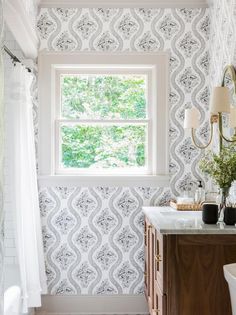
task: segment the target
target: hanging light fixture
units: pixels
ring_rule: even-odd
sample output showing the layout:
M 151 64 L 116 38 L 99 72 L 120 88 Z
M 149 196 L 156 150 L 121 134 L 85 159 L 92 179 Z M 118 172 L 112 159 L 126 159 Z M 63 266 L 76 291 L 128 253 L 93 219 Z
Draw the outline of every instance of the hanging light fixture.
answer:
M 234 94 L 236 91 L 236 75 L 234 67 L 230 65 L 225 68 L 222 82 L 222 86 L 214 87 L 212 93 L 210 105 L 210 139 L 206 145 L 202 145 L 198 144 L 195 135 L 195 131 L 199 126 L 199 121 L 200 115 L 199 111 L 195 108 L 185 110 L 184 129 L 191 129 L 191 134 L 194 145 L 198 148 L 203 149 L 207 148 L 211 144 L 213 137 L 213 124 L 218 124 L 219 140 L 219 146 L 221 151 L 223 144 L 223 139 L 227 142 L 236 142 L 236 107 L 230 107 L 230 95 L 228 87 L 224 86 L 225 82 L 226 74 L 230 74 L 231 78 L 234 88 Z M 229 114 L 230 128 L 234 128 L 234 134 L 232 138 L 228 139 L 223 133 L 223 127 L 222 116 L 225 114 Z

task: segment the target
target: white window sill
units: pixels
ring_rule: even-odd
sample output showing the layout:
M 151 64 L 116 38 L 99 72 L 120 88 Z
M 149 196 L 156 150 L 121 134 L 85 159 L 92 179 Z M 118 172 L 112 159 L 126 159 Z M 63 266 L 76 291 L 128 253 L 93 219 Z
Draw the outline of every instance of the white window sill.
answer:
M 128 187 L 137 187 L 141 186 L 152 187 L 164 187 L 169 186 L 169 179 L 170 179 L 169 175 L 96 175 L 59 175 L 45 176 L 38 176 L 39 187 L 54 186 L 76 186 L 87 187 L 102 186 L 115 187 L 119 186 Z

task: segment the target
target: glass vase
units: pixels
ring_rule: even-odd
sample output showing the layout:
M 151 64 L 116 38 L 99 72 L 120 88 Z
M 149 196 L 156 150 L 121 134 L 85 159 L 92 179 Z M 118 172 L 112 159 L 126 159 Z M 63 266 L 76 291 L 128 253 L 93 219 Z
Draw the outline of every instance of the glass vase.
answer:
M 226 206 L 226 201 L 229 194 L 230 187 L 222 187 L 224 188 L 220 188 L 220 196 L 219 213 L 219 221 L 222 222 L 224 217 L 224 209 Z

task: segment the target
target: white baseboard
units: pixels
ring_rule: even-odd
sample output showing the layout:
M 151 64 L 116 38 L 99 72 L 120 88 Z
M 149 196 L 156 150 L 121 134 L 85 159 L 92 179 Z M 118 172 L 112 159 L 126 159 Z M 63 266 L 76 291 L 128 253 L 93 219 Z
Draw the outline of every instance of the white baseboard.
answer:
M 85 295 L 75 296 L 58 296 L 46 295 L 42 297 L 42 307 L 36 310 L 36 315 L 103 315 L 108 315 L 117 314 L 121 315 L 125 314 L 127 315 L 148 314 L 147 302 L 143 295 L 120 295 L 98 296 L 91 296 Z

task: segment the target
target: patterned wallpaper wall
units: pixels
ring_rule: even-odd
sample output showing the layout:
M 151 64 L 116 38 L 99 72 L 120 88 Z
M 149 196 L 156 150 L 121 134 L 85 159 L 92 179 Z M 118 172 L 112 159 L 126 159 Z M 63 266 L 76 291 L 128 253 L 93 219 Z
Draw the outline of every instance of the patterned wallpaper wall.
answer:
M 50 187 L 40 190 L 40 201 L 46 259 L 49 291 L 52 294 L 143 294 L 144 251 L 143 246 L 143 215 L 141 211 L 141 206 L 154 204 L 161 192 L 159 189 L 145 188 L 111 188 L 105 187 L 83 188 Z
M 170 90 L 169 99 L 170 121 L 169 127 L 170 149 L 170 166 L 171 180 L 170 187 L 160 188 L 137 187 L 133 188 L 119 187 L 115 188 L 103 187 L 40 187 L 40 200 L 49 290 L 50 294 L 143 294 L 143 217 L 141 209 L 143 205 L 164 205 L 172 197 L 193 186 L 195 181 L 201 177 L 196 166 L 200 152 L 193 146 L 190 137 L 183 132 L 184 108 L 197 107 L 201 114 L 201 127 L 198 133 L 199 141 L 204 141 L 209 133 L 206 114 L 209 100 L 208 76 L 209 54 L 208 48 L 209 34 L 209 13 L 207 9 L 75 9 L 56 8 L 51 9 L 42 8 L 39 13 L 37 25 L 40 38 L 40 49 L 63 52 L 74 51 L 137 51 L 142 52 L 164 50 L 170 51 Z M 37 124 L 37 111 L 35 118 Z
M 229 64 L 236 66 L 236 5 L 236 0 L 214 0 L 213 5 L 210 10 L 211 24 L 212 24 L 210 38 L 210 56 L 211 54 L 210 73 L 211 79 L 210 81 L 212 85 L 218 85 L 221 83 L 223 71 L 224 67 Z

